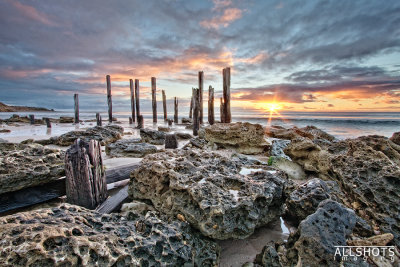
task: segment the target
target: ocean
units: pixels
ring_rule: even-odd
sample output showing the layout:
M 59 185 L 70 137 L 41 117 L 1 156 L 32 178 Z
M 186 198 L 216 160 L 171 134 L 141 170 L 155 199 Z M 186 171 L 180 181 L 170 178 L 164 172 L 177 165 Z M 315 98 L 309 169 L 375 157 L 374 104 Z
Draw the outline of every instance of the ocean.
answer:
M 389 137 L 395 132 L 400 130 L 400 112 L 280 112 L 280 115 L 275 114 L 270 117 L 269 112 L 250 112 L 236 111 L 232 109 L 232 118 L 233 122 L 241 121 L 261 124 L 265 126 L 272 125 L 278 125 L 288 127 L 296 126 L 299 127 L 304 127 L 308 125 L 313 125 L 335 136 L 340 139 L 351 138 L 366 135 L 381 135 Z M 17 114 L 21 116 L 26 116 L 29 114 L 34 114 L 36 118 L 48 117 L 51 118 L 58 118 L 61 116 L 74 116 L 73 110 L 61 110 L 53 112 L 5 112 L 0 114 L 1 119 L 9 118 L 13 114 Z M 95 119 L 95 113 L 99 111 L 80 111 L 80 120 L 90 120 Z M 113 112 L 113 116 L 118 118 L 119 121 L 127 122 L 131 112 L 120 112 Z M 152 119 L 152 112 L 142 112 L 146 124 L 150 124 Z M 188 117 L 188 110 L 184 110 L 179 114 L 179 118 Z M 159 112 L 158 119 L 159 123 L 164 124 L 161 112 Z M 106 112 L 100 113 L 105 120 L 108 116 Z M 207 111 L 205 110 L 204 120 L 207 121 Z M 216 114 L 216 120 L 220 119 L 218 111 Z M 173 114 L 169 112 L 169 117 L 172 118 Z

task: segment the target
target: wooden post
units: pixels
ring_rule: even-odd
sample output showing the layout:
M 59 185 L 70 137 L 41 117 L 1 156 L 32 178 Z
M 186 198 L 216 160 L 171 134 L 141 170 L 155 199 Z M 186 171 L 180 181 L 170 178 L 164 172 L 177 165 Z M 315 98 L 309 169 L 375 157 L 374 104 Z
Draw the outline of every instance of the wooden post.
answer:
M 65 158 L 66 189 L 67 201 L 69 203 L 79 205 L 89 209 L 94 209 L 107 198 L 107 186 L 105 173 L 101 153 L 101 146 L 99 142 L 95 140 L 91 140 L 87 142 L 77 139 L 71 147 L 66 151 Z
M 133 122 L 132 117 L 129 117 L 129 124 L 133 124 Z
M 200 116 L 199 107 L 200 106 L 199 99 L 199 89 L 193 89 L 193 96 L 192 96 L 194 101 L 193 102 L 193 134 L 194 136 L 198 136 L 200 121 L 199 114 Z
M 178 122 L 178 100 L 176 96 L 174 99 L 174 123 L 177 124 Z
M 189 116 L 190 120 L 192 118 L 193 108 L 193 96 L 191 98 L 190 105 Z M 193 95 L 193 87 L 192 89 L 192 95 Z
M 44 118 L 45 122 L 46 122 L 47 128 L 51 128 L 51 123 L 49 118 Z
M 132 116 L 131 118 L 134 123 L 136 119 L 135 112 L 135 99 L 134 90 L 135 92 L 134 88 L 133 81 L 134 80 L 130 79 L 130 88 L 131 104 L 131 110 Z
M 203 89 L 204 79 L 204 75 L 203 71 L 200 71 L 198 74 L 198 80 L 199 86 L 198 91 L 199 89 L 199 104 L 200 104 L 199 109 L 200 115 L 199 113 L 200 119 L 200 124 L 203 124 Z
M 224 122 L 227 123 L 231 123 L 231 119 L 230 100 L 230 67 L 226 67 L 228 68 L 223 69 L 223 88 L 224 108 Z
M 74 104 L 75 116 L 74 123 L 79 123 L 79 96 L 78 94 L 74 94 Z
M 136 106 L 136 115 L 138 123 L 139 123 L 140 109 L 140 104 L 139 100 L 140 102 L 139 91 L 139 80 L 137 79 L 135 79 L 135 90 Z
M 110 75 L 108 75 L 106 76 L 107 88 L 107 97 L 108 107 L 109 123 L 112 123 L 112 103 L 111 86 Z
M 137 128 L 140 129 L 142 129 L 144 125 L 144 123 L 143 116 L 141 115 L 139 115 L 138 120 L 138 124 Z
M 30 114 L 29 116 L 30 120 L 30 124 L 32 124 L 32 126 L 35 122 L 35 119 L 33 114 Z
M 163 107 L 164 119 L 164 121 L 167 121 L 167 112 L 166 97 L 165 90 L 162 90 Z
M 102 119 L 100 113 L 96 113 L 96 118 L 97 126 L 102 126 Z
M 214 113 L 214 89 L 210 84 L 209 88 L 209 92 L 208 107 L 208 121 L 210 125 L 213 125 L 215 120 Z
M 220 119 L 221 123 L 225 123 L 225 119 L 224 108 L 225 107 L 224 102 L 222 96 L 220 99 Z
M 156 78 L 154 77 L 151 78 L 152 94 L 152 103 L 153 119 L 153 123 L 157 123 L 157 110 L 156 93 Z
M 173 120 L 171 119 L 167 119 L 168 125 L 169 127 L 172 126 Z

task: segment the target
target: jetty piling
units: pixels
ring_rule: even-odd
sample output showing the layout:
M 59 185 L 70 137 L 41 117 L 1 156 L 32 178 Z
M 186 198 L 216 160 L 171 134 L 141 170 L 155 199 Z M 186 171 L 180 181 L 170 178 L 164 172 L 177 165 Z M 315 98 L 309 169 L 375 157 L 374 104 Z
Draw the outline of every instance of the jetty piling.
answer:
M 141 129 L 145 126 L 144 125 L 143 115 L 139 115 L 138 120 L 138 124 L 137 128 L 140 129 Z
M 133 79 L 130 79 L 130 89 L 131 105 L 131 111 L 132 117 L 131 115 L 132 122 L 135 122 L 136 118 L 134 117 L 136 117 L 135 112 L 135 92 L 134 88 Z M 132 124 L 131 121 L 130 124 Z
M 96 118 L 97 126 L 102 126 L 102 119 L 100 113 L 96 113 Z
M 51 128 L 51 123 L 49 118 L 44 118 L 44 119 L 46 123 L 47 128 Z
M 203 71 L 200 71 L 198 74 L 198 78 L 199 88 L 198 86 L 199 94 L 199 109 L 200 115 L 199 113 L 200 119 L 200 124 L 203 124 L 203 91 L 204 79 L 204 75 Z
M 162 90 L 162 95 L 163 105 L 163 109 L 164 121 L 167 121 L 168 120 L 167 115 L 167 110 L 166 97 L 165 90 Z
M 101 146 L 99 142 L 95 140 L 91 140 L 87 142 L 78 138 L 71 147 L 66 151 L 65 158 L 66 189 L 67 201 L 68 203 L 78 205 L 90 209 L 94 209 L 104 201 L 107 197 L 107 187 L 105 171 L 101 154 Z
M 33 114 L 30 114 L 29 116 L 30 120 L 30 124 L 33 125 L 35 122 L 35 118 Z
M 220 119 L 221 123 L 225 123 L 224 105 L 224 101 L 222 97 L 220 99 Z
M 153 119 L 153 123 L 157 123 L 157 110 L 156 93 L 156 79 L 155 77 L 151 77 L 152 96 L 152 103 Z
M 129 117 L 129 124 L 133 124 L 133 122 L 132 117 Z
M 178 99 L 176 96 L 174 99 L 174 123 L 177 124 L 178 122 Z
M 76 94 L 74 94 L 74 108 L 75 114 L 74 123 L 79 123 L 79 96 L 76 92 Z
M 107 88 L 107 97 L 108 107 L 109 123 L 112 123 L 112 101 L 111 88 L 111 84 L 110 75 L 108 75 L 106 76 Z
M 209 88 L 209 92 L 208 107 L 208 121 L 210 125 L 213 125 L 215 121 L 214 110 L 214 89 L 210 84 Z
M 192 96 L 190 102 L 189 117 L 189 119 L 192 119 L 193 107 L 193 97 L 194 96 Z M 193 87 L 192 89 L 192 95 L 193 95 Z
M 193 89 L 193 96 L 192 96 L 194 100 L 193 105 L 193 134 L 194 136 L 198 136 L 200 121 L 199 114 L 200 116 L 199 107 L 200 106 L 199 99 L 199 89 Z
M 140 109 L 140 104 L 139 100 L 140 102 L 139 91 L 139 79 L 135 79 L 135 89 L 136 111 L 136 115 L 138 123 L 139 125 Z
M 231 118 L 230 99 L 230 67 L 228 67 L 223 69 L 223 105 L 224 121 L 222 121 L 220 122 L 227 123 L 231 123 Z

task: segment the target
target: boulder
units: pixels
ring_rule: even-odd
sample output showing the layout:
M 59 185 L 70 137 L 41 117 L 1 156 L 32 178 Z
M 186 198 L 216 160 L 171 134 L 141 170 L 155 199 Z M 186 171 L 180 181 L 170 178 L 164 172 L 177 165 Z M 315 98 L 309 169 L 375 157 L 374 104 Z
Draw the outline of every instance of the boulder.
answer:
M 284 159 L 292 160 L 284 153 L 284 149 L 290 144 L 290 140 L 278 139 L 273 139 L 272 142 L 270 150 L 270 156 L 286 158 Z
M 59 122 L 60 123 L 74 123 L 74 118 L 72 117 L 64 117 L 66 116 L 62 117 L 64 116 L 60 117 Z
M 110 144 L 107 144 L 105 150 L 106 154 L 112 157 L 128 157 L 141 158 L 148 154 L 155 153 L 157 152 L 157 147 L 146 143 L 140 143 L 141 139 L 138 138 L 134 139 L 122 139 Z
M 260 265 L 260 266 L 271 267 L 280 267 L 282 266 L 279 259 L 278 253 L 275 248 L 274 245 L 268 245 L 264 247 L 261 253 L 256 255 L 256 259 L 255 259 L 254 263 Z
M 271 166 L 284 172 L 292 179 L 295 180 L 303 180 L 307 178 L 307 176 L 302 167 L 297 163 L 282 157 L 275 157 L 271 156 L 270 158 L 269 156 L 269 162 Z
M 209 142 L 214 143 L 220 146 L 231 149 L 236 149 L 239 153 L 248 154 L 259 154 L 269 150 L 270 145 L 267 142 L 264 137 L 264 129 L 260 124 L 256 124 L 237 122 L 238 123 L 222 124 L 216 124 L 209 126 L 205 127 L 205 134 L 204 138 Z
M 5 266 L 158 266 L 182 266 L 186 264 L 197 266 L 217 266 L 219 257 L 219 249 L 215 242 L 200 235 L 192 230 L 187 223 L 176 220 L 172 220 L 168 223 L 152 211 L 143 216 L 134 212 L 130 212 L 124 216 L 116 214 L 102 214 L 73 205 L 63 204 L 58 207 L 25 212 L 0 218 L 0 236 L 1 240 L 0 265 Z
M 307 138 L 311 140 L 316 140 L 319 142 L 324 141 L 329 143 L 335 140 L 335 137 L 318 128 L 314 126 L 307 126 L 303 128 L 294 127 L 290 128 L 286 128 L 281 126 L 271 126 L 267 128 L 265 132 L 267 136 L 274 138 L 285 139 L 292 140 L 298 138 Z
M 182 118 L 182 124 L 185 124 L 192 123 L 192 119 L 190 118 Z
M 142 139 L 143 142 L 149 143 L 155 145 L 164 145 L 165 141 L 165 132 L 149 129 L 140 129 L 140 135 Z
M 395 132 L 390 139 L 392 142 L 398 145 L 400 145 L 400 132 Z
M 385 234 L 377 235 L 362 239 L 360 239 L 348 240 L 347 243 L 349 246 L 387 246 L 394 238 L 393 234 L 389 233 L 387 233 Z
M 170 132 L 171 130 L 171 128 L 170 127 L 158 126 L 158 131 L 165 132 Z
M 0 143 L 0 193 L 4 193 L 19 190 L 23 188 L 30 187 L 46 183 L 53 180 L 57 180 L 64 175 L 64 152 L 57 149 L 47 148 L 38 144 L 26 144 L 4 143 Z
M 267 224 L 282 214 L 283 210 L 284 196 L 283 192 L 285 187 L 286 177 L 282 172 L 271 172 L 263 170 L 255 171 L 245 175 L 241 174 L 242 165 L 216 153 L 194 149 L 183 149 L 181 150 L 172 150 L 147 156 L 143 159 L 139 168 L 132 172 L 129 193 L 132 198 L 151 201 L 155 208 L 173 218 L 180 215 L 204 235 L 215 239 L 244 238 L 252 234 L 257 227 Z
M 193 137 L 194 136 L 189 133 L 180 132 L 176 132 L 176 136 L 180 139 L 184 139 L 187 140 L 193 138 Z
M 0 133 L 10 133 L 11 131 L 12 130 L 6 129 L 0 129 Z
M 174 149 L 178 148 L 178 140 L 176 135 L 174 134 L 167 134 L 165 137 L 165 148 L 168 149 Z
M 190 139 L 190 143 L 189 144 L 194 147 L 202 149 L 206 147 L 207 143 L 207 141 L 203 139 L 197 138 L 199 137 L 195 137 Z

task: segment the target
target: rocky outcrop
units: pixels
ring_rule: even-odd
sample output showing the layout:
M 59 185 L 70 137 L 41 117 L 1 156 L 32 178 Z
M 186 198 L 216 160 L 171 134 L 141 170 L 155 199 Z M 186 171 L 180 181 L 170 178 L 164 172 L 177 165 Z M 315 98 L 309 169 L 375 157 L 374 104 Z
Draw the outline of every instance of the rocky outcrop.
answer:
M 314 141 L 325 143 L 329 143 L 335 140 L 335 137 L 318 128 L 314 126 L 307 126 L 303 128 L 291 127 L 293 128 L 287 128 L 280 126 L 273 126 L 266 128 L 266 132 L 265 132 L 267 136 L 275 138 L 292 140 L 298 138 L 307 138 L 311 140 L 316 140 Z
M 400 145 L 400 132 L 395 132 L 390 139 L 392 142 L 398 145 Z
M 87 142 L 90 140 L 95 140 L 100 141 L 101 145 L 105 145 L 116 141 L 121 139 L 124 130 L 121 126 L 115 125 L 108 125 L 103 127 L 97 126 L 88 129 L 84 131 L 72 131 L 61 135 L 57 137 L 53 137 L 47 140 L 39 140 L 35 142 L 46 145 L 51 144 L 62 146 L 68 146 L 73 144 L 75 140 L 79 138 L 84 140 Z
M 38 144 L 27 144 L 1 143 L 0 141 L 0 193 L 15 191 L 20 189 L 45 183 L 59 178 L 64 175 L 64 153 L 57 149 L 50 149 Z
M 55 208 L 21 213 L 0 218 L 0 242 L 1 246 L 0 261 L 0 266 L 182 266 L 186 263 L 198 266 L 214 266 L 218 264 L 219 250 L 215 242 L 201 236 L 197 233 L 193 232 L 187 223 L 176 220 L 167 223 L 155 213 L 150 212 L 143 216 L 137 213 L 130 212 L 123 216 L 115 214 L 101 214 L 76 206 L 65 204 Z
M 180 150 L 173 150 L 146 156 L 141 163 L 140 167 L 131 174 L 130 196 L 134 199 L 143 199 L 151 201 L 156 209 L 172 217 L 181 216 L 204 235 L 215 239 L 244 238 L 252 234 L 256 227 L 269 223 L 283 212 L 285 176 L 282 172 L 271 172 L 263 170 L 256 170 L 245 175 L 239 173 L 243 166 L 237 161 L 233 161 L 216 153 L 193 149 L 184 149 Z
M 259 154 L 265 152 L 269 150 L 270 144 L 265 140 L 264 135 L 264 129 L 260 124 L 256 124 L 237 122 L 238 123 L 224 124 L 216 124 L 209 126 L 205 127 L 205 134 L 204 139 L 211 143 L 214 143 L 225 148 L 234 149 L 240 153 L 247 154 Z
M 141 143 L 141 139 L 137 138 L 138 139 L 122 139 L 110 144 L 107 144 L 105 151 L 108 156 L 115 157 L 128 157 L 141 158 L 149 154 L 157 152 L 157 147 L 146 143 Z
M 164 145 L 165 141 L 165 132 L 149 129 L 140 129 L 140 135 L 142 139 L 143 142 L 149 143 L 155 145 Z
M 180 139 L 189 139 L 194 138 L 192 137 L 194 136 L 189 133 L 180 132 L 176 132 L 176 136 Z
M 276 139 L 272 141 L 272 142 L 270 150 L 270 156 L 286 158 L 284 159 L 292 160 L 284 153 L 284 149 L 290 144 L 290 141 L 288 140 L 280 139 Z

